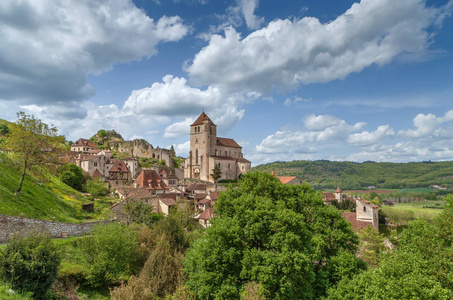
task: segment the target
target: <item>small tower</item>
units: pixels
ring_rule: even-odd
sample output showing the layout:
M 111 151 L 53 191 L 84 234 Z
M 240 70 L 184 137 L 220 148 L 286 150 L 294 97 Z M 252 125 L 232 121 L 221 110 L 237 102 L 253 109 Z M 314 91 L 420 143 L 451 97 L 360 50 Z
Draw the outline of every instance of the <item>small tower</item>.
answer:
M 339 188 L 341 187 L 337 187 L 337 189 L 335 191 L 335 199 L 339 202 L 343 201 L 342 200 L 342 193 L 343 191 Z

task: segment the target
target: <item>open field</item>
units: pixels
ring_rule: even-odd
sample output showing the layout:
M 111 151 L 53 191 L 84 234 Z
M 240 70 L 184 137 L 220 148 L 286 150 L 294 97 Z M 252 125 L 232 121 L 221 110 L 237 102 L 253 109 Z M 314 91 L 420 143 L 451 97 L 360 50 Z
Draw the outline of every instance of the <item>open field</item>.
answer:
M 368 194 L 374 192 L 377 194 L 387 194 L 392 193 L 397 191 L 399 190 L 393 189 L 381 189 L 377 190 L 378 189 L 374 190 L 348 190 L 343 192 L 346 194 Z
M 385 206 L 381 208 L 381 209 L 392 222 L 399 223 L 405 223 L 411 220 L 418 218 L 424 218 L 430 220 L 434 219 L 437 216 L 443 211 L 442 207 L 444 206 L 445 202 L 441 200 L 428 200 L 428 201 L 405 203 L 398 203 L 394 206 Z

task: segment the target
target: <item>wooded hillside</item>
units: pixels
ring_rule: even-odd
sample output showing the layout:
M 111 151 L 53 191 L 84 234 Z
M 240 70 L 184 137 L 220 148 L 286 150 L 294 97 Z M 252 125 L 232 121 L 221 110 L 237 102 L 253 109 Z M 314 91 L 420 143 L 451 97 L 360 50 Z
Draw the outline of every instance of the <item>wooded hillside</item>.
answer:
M 435 184 L 450 187 L 453 185 L 453 161 L 441 162 L 415 162 L 405 163 L 371 162 L 371 161 L 360 163 L 319 160 L 317 161 L 306 161 L 276 162 L 254 167 L 253 170 L 270 172 L 273 171 L 279 176 L 296 176 L 308 183 L 317 189 L 334 189 L 339 186 L 343 189 L 363 189 L 369 186 L 373 186 L 383 189 L 398 189 L 420 187 L 427 187 Z

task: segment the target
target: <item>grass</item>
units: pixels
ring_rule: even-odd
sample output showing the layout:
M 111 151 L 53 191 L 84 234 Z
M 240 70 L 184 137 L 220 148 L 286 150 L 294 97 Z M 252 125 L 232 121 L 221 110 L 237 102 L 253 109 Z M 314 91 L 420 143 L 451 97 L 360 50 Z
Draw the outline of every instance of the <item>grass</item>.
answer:
M 33 298 L 32 297 L 26 294 L 20 293 L 12 290 L 10 285 L 9 285 L 1 280 L 0 281 L 0 299 L 9 300 L 30 300 Z
M 405 203 L 398 203 L 394 206 L 385 206 L 380 209 L 390 218 L 390 221 L 397 223 L 406 223 L 411 220 L 418 218 L 424 218 L 428 220 L 432 220 L 440 214 L 445 203 L 444 201 L 440 200 L 428 200 L 428 201 Z
M 14 195 L 19 183 L 21 174 L 19 168 L 12 163 L 6 155 L 0 153 L 0 214 L 56 221 L 79 223 L 89 219 L 97 220 L 109 218 L 111 211 L 107 208 L 114 202 L 106 200 L 98 201 L 95 205 L 96 213 L 90 213 L 82 210 L 81 205 L 93 201 L 75 190 L 63 183 L 55 176 L 51 174 L 46 174 L 45 179 L 40 181 L 28 175 L 26 176 L 21 193 L 17 196 Z
M 431 193 L 436 191 L 435 189 L 427 188 L 406 188 L 408 189 L 403 189 L 399 191 L 402 193 Z

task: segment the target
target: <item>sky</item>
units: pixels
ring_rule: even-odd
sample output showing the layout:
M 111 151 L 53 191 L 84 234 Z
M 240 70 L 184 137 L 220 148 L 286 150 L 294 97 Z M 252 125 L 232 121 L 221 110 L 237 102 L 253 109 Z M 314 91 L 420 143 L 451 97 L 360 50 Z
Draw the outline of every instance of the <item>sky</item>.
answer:
M 57 127 L 68 140 L 91 137 L 100 129 L 115 130 L 126 139 L 144 138 L 155 147 L 168 148 L 173 145 L 179 156 L 187 157 L 189 150 L 189 125 L 204 111 L 217 126 L 218 136 L 233 138 L 242 146 L 244 155 L 254 166 L 275 161 L 312 160 L 409 162 L 453 160 L 453 0 L 228 0 L 1 0 L 0 5 L 0 118 L 15 122 L 17 111 L 23 111 Z

